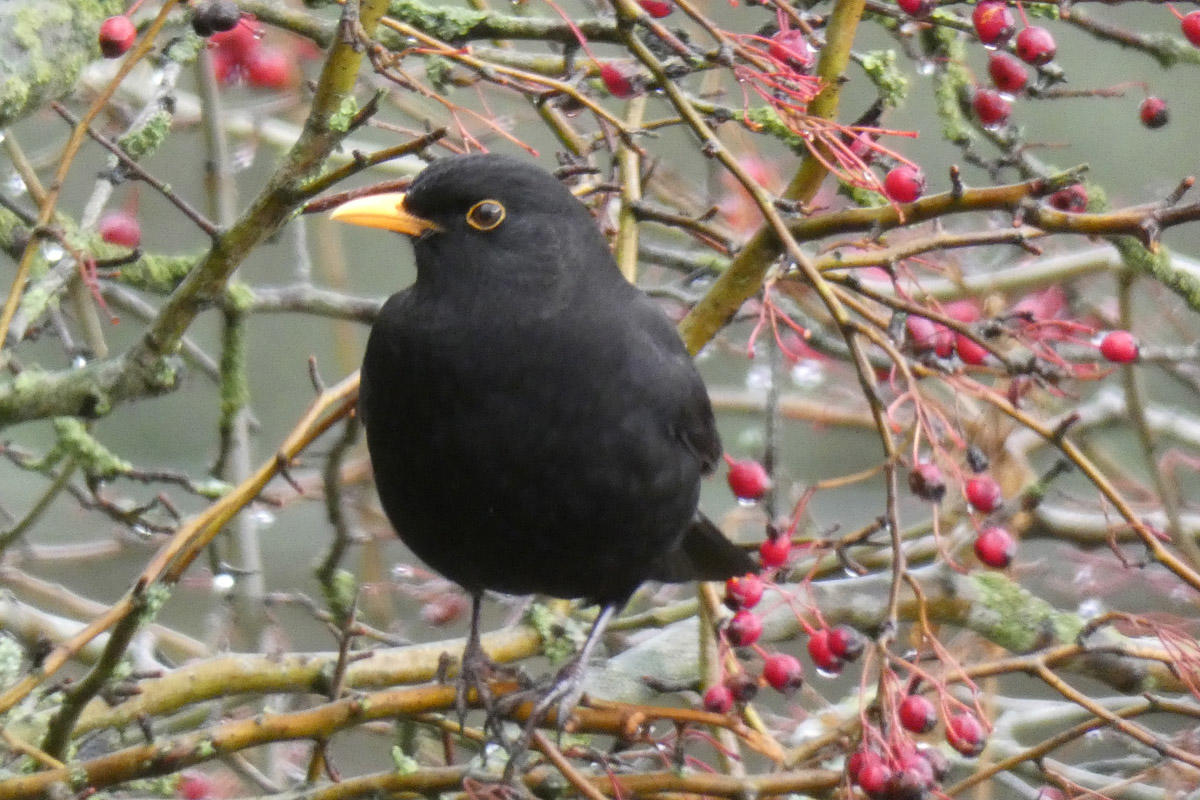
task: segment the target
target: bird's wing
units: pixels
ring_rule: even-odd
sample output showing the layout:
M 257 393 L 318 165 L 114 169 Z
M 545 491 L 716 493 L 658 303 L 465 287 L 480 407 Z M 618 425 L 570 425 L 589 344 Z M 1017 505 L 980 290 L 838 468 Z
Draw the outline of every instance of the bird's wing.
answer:
M 703 474 L 709 474 L 714 470 L 722 454 L 722 448 L 710 400 L 704 383 L 673 325 L 652 300 L 639 292 L 634 301 L 637 321 L 645 339 L 638 347 L 639 353 L 651 354 L 665 363 L 657 365 L 653 374 L 662 374 L 662 379 L 655 387 L 655 394 L 661 403 L 666 404 L 665 415 L 672 423 L 672 433 L 699 461 Z

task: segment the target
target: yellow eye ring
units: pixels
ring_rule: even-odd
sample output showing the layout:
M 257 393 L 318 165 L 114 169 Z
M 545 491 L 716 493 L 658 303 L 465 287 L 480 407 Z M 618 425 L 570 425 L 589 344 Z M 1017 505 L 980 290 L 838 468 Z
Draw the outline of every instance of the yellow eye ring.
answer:
M 472 227 L 481 231 L 489 231 L 494 229 L 502 223 L 506 216 L 506 208 L 496 200 L 487 199 L 478 202 L 469 209 L 466 216 L 467 223 Z

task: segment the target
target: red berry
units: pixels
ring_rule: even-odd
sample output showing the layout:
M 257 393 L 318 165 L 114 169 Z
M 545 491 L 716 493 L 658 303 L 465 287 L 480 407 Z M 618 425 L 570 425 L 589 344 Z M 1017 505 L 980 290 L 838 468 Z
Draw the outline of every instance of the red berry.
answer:
M 865 648 L 864 637 L 856 630 L 846 625 L 840 625 L 829 631 L 829 642 L 832 653 L 841 660 L 852 662 L 858 660 Z
M 981 316 L 980 308 L 976 301 L 968 300 L 960 300 L 945 304 L 944 311 L 947 316 L 964 323 L 969 323 L 977 321 Z
M 728 483 L 732 492 L 739 501 L 752 503 L 762 499 L 771 487 L 771 479 L 762 465 L 753 459 L 739 460 L 733 459 L 727 455 L 726 460 L 729 469 L 727 477 Z
M 184 800 L 206 800 L 214 795 L 215 787 L 212 777 L 202 772 L 189 770 L 179 774 L 176 790 L 176 795 Z
M 716 713 L 726 713 L 731 710 L 733 703 L 733 695 L 730 689 L 723 684 L 718 684 L 709 688 L 705 693 L 703 699 L 704 708 L 708 711 Z
M 756 575 L 749 573 L 740 577 L 732 577 L 727 580 L 725 586 L 725 604 L 733 610 L 753 608 L 761 599 L 764 589 L 763 580 Z
M 974 757 L 981 753 L 986 743 L 986 735 L 982 725 L 973 714 L 964 712 L 950 717 L 947 724 L 946 733 L 947 741 L 959 752 L 968 757 Z
M 1139 345 L 1137 340 L 1129 331 L 1119 330 L 1114 330 L 1105 335 L 1100 344 L 1100 352 L 1107 360 L 1116 363 L 1131 363 L 1137 360 L 1139 353 Z
M 953 352 L 954 342 L 954 334 L 950 329 L 943 325 L 918 316 L 909 316 L 906 323 L 911 339 L 914 351 L 920 353 L 927 352 L 931 350 L 939 357 L 946 358 Z
M 830 639 L 830 631 L 826 629 L 821 629 L 812 634 L 807 645 L 808 652 L 814 664 L 820 672 L 830 675 L 836 675 L 841 671 L 843 664 L 842 660 L 835 655 L 832 649 Z
M 876 757 L 864 763 L 858 772 L 855 781 L 860 788 L 871 798 L 882 798 L 892 780 L 892 771 L 880 758 Z
M 105 58 L 116 58 L 121 56 L 131 48 L 137 36 L 137 30 L 129 17 L 124 15 L 117 15 L 105 19 L 99 29 L 99 46 Z
M 990 513 L 998 508 L 1002 501 L 1002 491 L 997 481 L 989 475 L 980 475 L 967 480 L 964 490 L 967 500 L 973 508 L 983 513 Z
M 1050 195 L 1047 201 L 1050 206 L 1060 211 L 1071 213 L 1081 213 L 1087 211 L 1088 195 L 1085 187 L 1081 184 L 1076 184 L 1057 191 Z
M 847 759 L 845 769 L 847 775 L 852 782 L 857 782 L 857 778 L 862 768 L 868 763 L 879 760 L 878 755 L 870 750 L 858 749 L 853 752 Z
M 760 637 L 762 632 L 762 623 L 759 617 L 751 611 L 743 609 L 737 612 L 729 622 L 726 629 L 727 636 L 731 644 L 737 647 L 748 646 L 755 643 Z
M 209 39 L 219 50 L 227 52 L 234 56 L 239 61 L 247 59 L 260 45 L 260 30 L 245 20 L 243 20 L 230 30 L 216 33 Z
M 898 713 L 901 724 L 908 731 L 919 734 L 929 732 L 937 724 L 937 710 L 933 703 L 921 694 L 907 695 L 898 708 Z
M 888 783 L 887 796 L 888 800 L 921 800 L 934 785 L 933 773 L 928 763 L 914 751 L 901 758 Z
M 780 653 L 769 656 L 764 662 L 763 677 L 767 684 L 778 691 L 789 694 L 799 688 L 803 681 L 803 669 L 799 661 L 791 655 Z
M 600 67 L 600 77 L 607 91 L 615 97 L 622 99 L 630 98 L 637 93 L 631 78 L 624 69 L 611 62 L 607 62 Z
M 999 91 L 1011 94 L 1015 94 L 1021 91 L 1026 85 L 1028 78 L 1027 70 L 1020 60 L 1006 51 L 999 50 L 994 52 L 989 56 L 988 71 L 993 83 Z
M 913 167 L 906 165 L 900 165 L 891 170 L 886 176 L 884 182 L 884 192 L 889 199 L 896 203 L 906 203 L 913 202 L 920 198 L 925 189 L 925 179 L 923 173 Z
M 919 19 L 927 18 L 932 12 L 936 6 L 935 0 L 897 0 L 898 5 L 905 13 L 914 18 Z
M 1139 113 L 1142 124 L 1148 128 L 1154 129 L 1162 127 L 1169 121 L 1169 113 L 1166 102 L 1160 98 L 1151 96 L 1145 99 L 1140 106 Z
M 940 502 L 944 497 L 946 488 L 943 476 L 937 465 L 931 462 L 920 462 L 913 467 L 909 474 L 908 481 L 910 489 L 917 497 L 932 502 Z
M 446 626 L 459 620 L 468 612 L 469 604 L 466 597 L 458 592 L 447 592 L 434 596 L 422 604 L 419 613 L 421 620 L 427 624 L 436 627 Z
M 965 364 L 978 366 L 986 362 L 989 352 L 988 350 L 973 339 L 958 333 L 955 339 L 955 348 L 959 357 Z
M 646 11 L 648 15 L 656 19 L 660 19 L 670 15 L 673 10 L 673 6 L 669 3 L 662 0 L 638 0 L 638 4 Z
M 1190 12 L 1183 17 L 1180 22 L 1182 33 L 1193 46 L 1200 47 L 1200 10 Z
M 136 248 L 140 243 L 141 232 L 139 223 L 135 216 L 125 210 L 116 210 L 105 214 L 98 223 L 98 231 L 102 239 L 107 243 L 130 248 Z
M 790 537 L 782 534 L 773 538 L 767 538 L 761 544 L 759 550 L 760 562 L 764 568 L 773 568 L 783 566 L 787 561 L 790 553 L 791 545 Z
M 936 323 L 923 317 L 910 315 L 906 320 L 906 327 L 915 352 L 925 352 L 934 348 L 937 329 Z
M 976 32 L 982 42 L 986 45 L 993 45 L 1004 41 L 1011 37 L 1015 30 L 1015 20 L 1011 12 L 1004 3 L 999 0 L 983 0 L 976 5 L 972 15 L 972 21 Z
M 1011 562 L 1015 553 L 1016 543 L 1011 535 L 1006 529 L 998 527 L 992 527 L 981 531 L 974 542 L 974 551 L 981 562 L 990 567 L 1000 569 L 1006 568 Z
M 263 45 L 247 56 L 244 61 L 247 81 L 253 86 L 270 89 L 284 89 L 294 84 L 295 64 L 288 54 L 278 48 Z
M 1011 113 L 1011 103 L 1001 92 L 991 89 L 980 89 L 975 92 L 972 103 L 975 113 L 982 125 L 988 128 L 999 127 L 1007 122 Z
M 1035 66 L 1045 65 L 1053 59 L 1056 53 L 1056 42 L 1049 30 L 1039 26 L 1030 26 L 1021 30 L 1016 37 L 1015 47 L 1018 57 L 1023 61 Z
M 768 52 L 771 57 L 788 65 L 801 72 L 807 72 L 812 66 L 815 59 L 811 48 L 802 31 L 795 29 L 786 29 L 778 32 L 772 37 Z
M 940 326 L 935 343 L 934 351 L 936 356 L 943 359 L 948 358 L 955 352 L 956 335 L 951 329 Z

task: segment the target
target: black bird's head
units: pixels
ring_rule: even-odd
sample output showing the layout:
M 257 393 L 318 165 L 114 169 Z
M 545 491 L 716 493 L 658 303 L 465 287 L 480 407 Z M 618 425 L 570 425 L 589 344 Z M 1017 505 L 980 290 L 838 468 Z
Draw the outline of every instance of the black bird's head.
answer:
M 496 154 L 476 154 L 436 160 L 416 177 L 407 192 L 373 195 L 355 199 L 336 207 L 330 218 L 348 223 L 391 230 L 413 237 L 420 281 L 443 278 L 477 280 L 489 278 L 561 280 L 565 276 L 585 270 L 616 271 L 607 244 L 588 211 L 556 178 L 532 163 Z

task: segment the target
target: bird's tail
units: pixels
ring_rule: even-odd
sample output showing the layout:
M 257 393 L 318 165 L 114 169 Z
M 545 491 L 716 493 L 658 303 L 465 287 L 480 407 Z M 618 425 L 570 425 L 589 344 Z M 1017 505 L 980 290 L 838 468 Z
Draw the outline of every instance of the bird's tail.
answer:
M 650 578 L 666 582 L 684 582 L 694 580 L 721 580 L 758 571 L 759 567 L 746 551 L 729 540 L 711 520 L 698 511 L 677 547 L 666 554 L 659 562 Z

